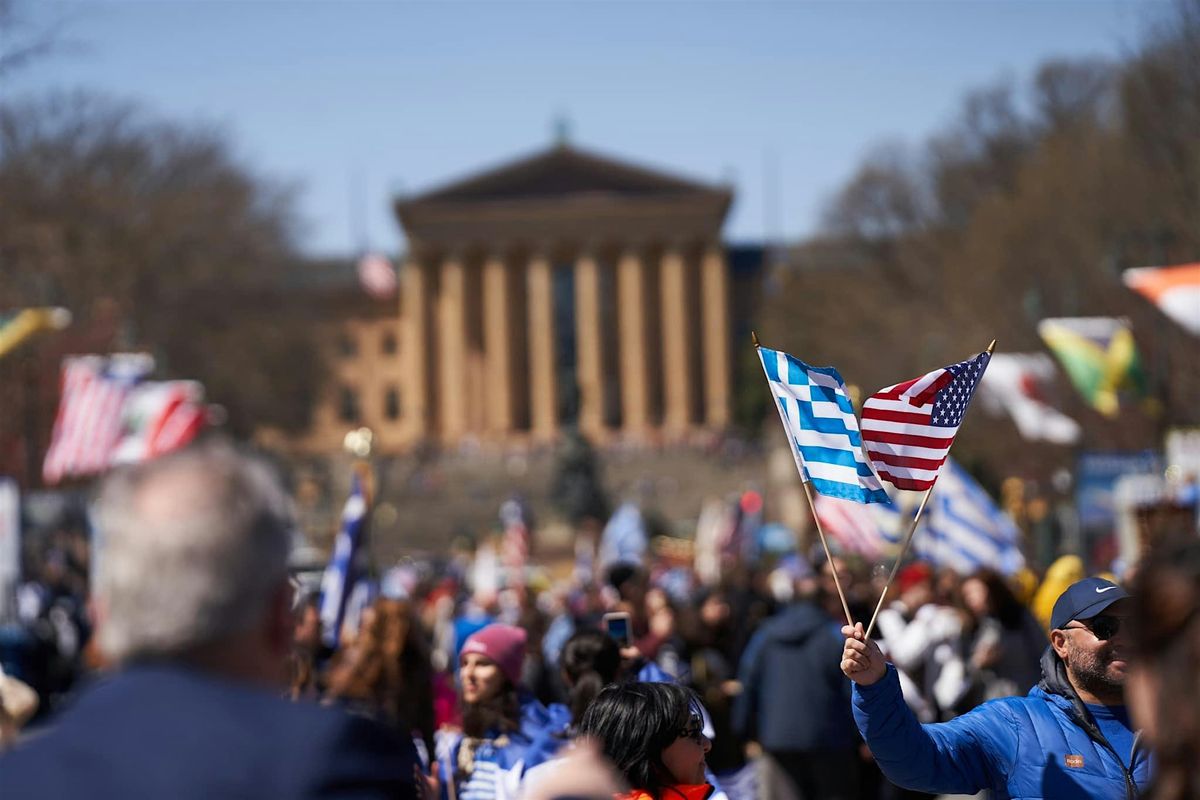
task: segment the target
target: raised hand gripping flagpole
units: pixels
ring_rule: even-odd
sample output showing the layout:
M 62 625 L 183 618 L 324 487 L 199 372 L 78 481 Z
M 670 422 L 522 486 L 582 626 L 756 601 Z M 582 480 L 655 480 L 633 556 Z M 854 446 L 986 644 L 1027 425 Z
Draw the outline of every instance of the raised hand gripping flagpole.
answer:
M 908 551 L 923 512 L 932 493 L 934 486 L 930 485 L 923 497 L 908 531 L 873 613 L 865 633 L 865 638 L 869 639 L 872 633 L 880 611 L 893 581 Z M 996 342 L 994 338 L 985 351 L 990 357 L 993 352 Z M 851 627 L 855 623 L 851 622 Z
M 800 476 L 805 489 L 805 495 L 808 501 L 817 529 L 834 581 L 836 589 L 849 625 L 853 626 L 854 622 L 842 587 L 836 567 L 813 500 L 811 482 L 806 477 L 806 472 L 793 448 L 793 453 Z M 788 428 L 788 422 L 780 405 L 776 400 L 775 404 L 786 434 Z M 761 347 L 756 334 L 753 330 L 751 335 L 754 346 L 758 352 L 761 361 Z

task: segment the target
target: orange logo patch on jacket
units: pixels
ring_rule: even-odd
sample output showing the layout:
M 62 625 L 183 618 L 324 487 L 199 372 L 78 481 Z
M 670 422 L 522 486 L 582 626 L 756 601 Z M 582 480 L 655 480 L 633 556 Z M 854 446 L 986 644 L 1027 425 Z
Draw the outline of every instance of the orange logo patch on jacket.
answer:
M 1065 755 L 1065 763 L 1068 768 L 1082 768 L 1084 765 L 1084 759 L 1082 755 Z

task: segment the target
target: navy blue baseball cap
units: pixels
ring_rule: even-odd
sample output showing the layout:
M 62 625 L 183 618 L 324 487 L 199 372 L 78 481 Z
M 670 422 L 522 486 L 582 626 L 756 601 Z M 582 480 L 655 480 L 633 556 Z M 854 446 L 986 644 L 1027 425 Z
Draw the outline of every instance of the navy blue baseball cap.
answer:
M 1050 621 L 1050 629 L 1061 629 L 1072 620 L 1086 620 L 1098 615 L 1115 602 L 1130 596 L 1122 587 L 1110 581 L 1096 577 L 1090 577 L 1074 583 L 1061 594 L 1054 604 Z

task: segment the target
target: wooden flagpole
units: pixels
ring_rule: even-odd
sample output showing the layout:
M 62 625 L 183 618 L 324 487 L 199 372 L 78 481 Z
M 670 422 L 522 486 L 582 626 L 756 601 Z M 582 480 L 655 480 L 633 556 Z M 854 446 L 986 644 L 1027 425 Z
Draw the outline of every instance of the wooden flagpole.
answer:
M 841 586 L 836 566 L 826 540 L 819 517 L 816 512 L 810 482 L 804 480 L 803 484 L 818 532 L 834 581 L 847 621 L 848 625 L 853 626 L 854 622 L 843 590 Z
M 871 618 L 865 635 L 868 639 L 872 632 L 883 604 L 891 585 L 908 550 L 923 511 L 932 493 L 933 486 L 930 486 L 926 491 L 908 531 L 900 552 L 897 557 Z
M 845 595 L 841 586 L 839 576 L 824 534 L 819 518 L 816 513 L 810 482 L 805 477 L 799 462 L 797 462 L 798 469 L 818 532 L 834 580 L 835 586 L 849 625 L 853 626 L 854 624 Z M 777 403 L 776 404 L 786 435 L 787 429 L 787 421 Z M 760 344 L 755 332 L 751 330 L 751 335 L 756 351 L 760 350 Z
M 921 516 L 934 488 L 932 484 L 927 490 L 918 508 L 905 539 L 900 552 L 897 557 L 874 611 L 864 637 L 869 639 L 876 623 L 880 611 L 891 585 L 910 546 Z M 993 339 L 985 350 L 991 356 L 997 341 Z

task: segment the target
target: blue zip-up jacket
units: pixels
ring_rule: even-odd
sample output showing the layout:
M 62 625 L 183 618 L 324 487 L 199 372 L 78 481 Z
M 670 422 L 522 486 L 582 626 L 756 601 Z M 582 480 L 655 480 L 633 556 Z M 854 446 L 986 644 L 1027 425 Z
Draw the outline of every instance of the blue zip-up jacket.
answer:
M 972 794 L 989 788 L 995 798 L 1066 800 L 1106 798 L 1125 800 L 1138 797 L 1150 781 L 1150 756 L 1135 743 L 1133 753 L 1115 754 L 1067 679 L 1065 666 L 1050 647 L 1042 657 L 1043 680 L 1025 696 L 993 700 L 950 722 L 920 725 L 903 700 L 895 667 L 889 664 L 884 679 L 870 686 L 853 685 L 853 707 L 856 724 L 886 776 L 899 786 L 932 793 Z

